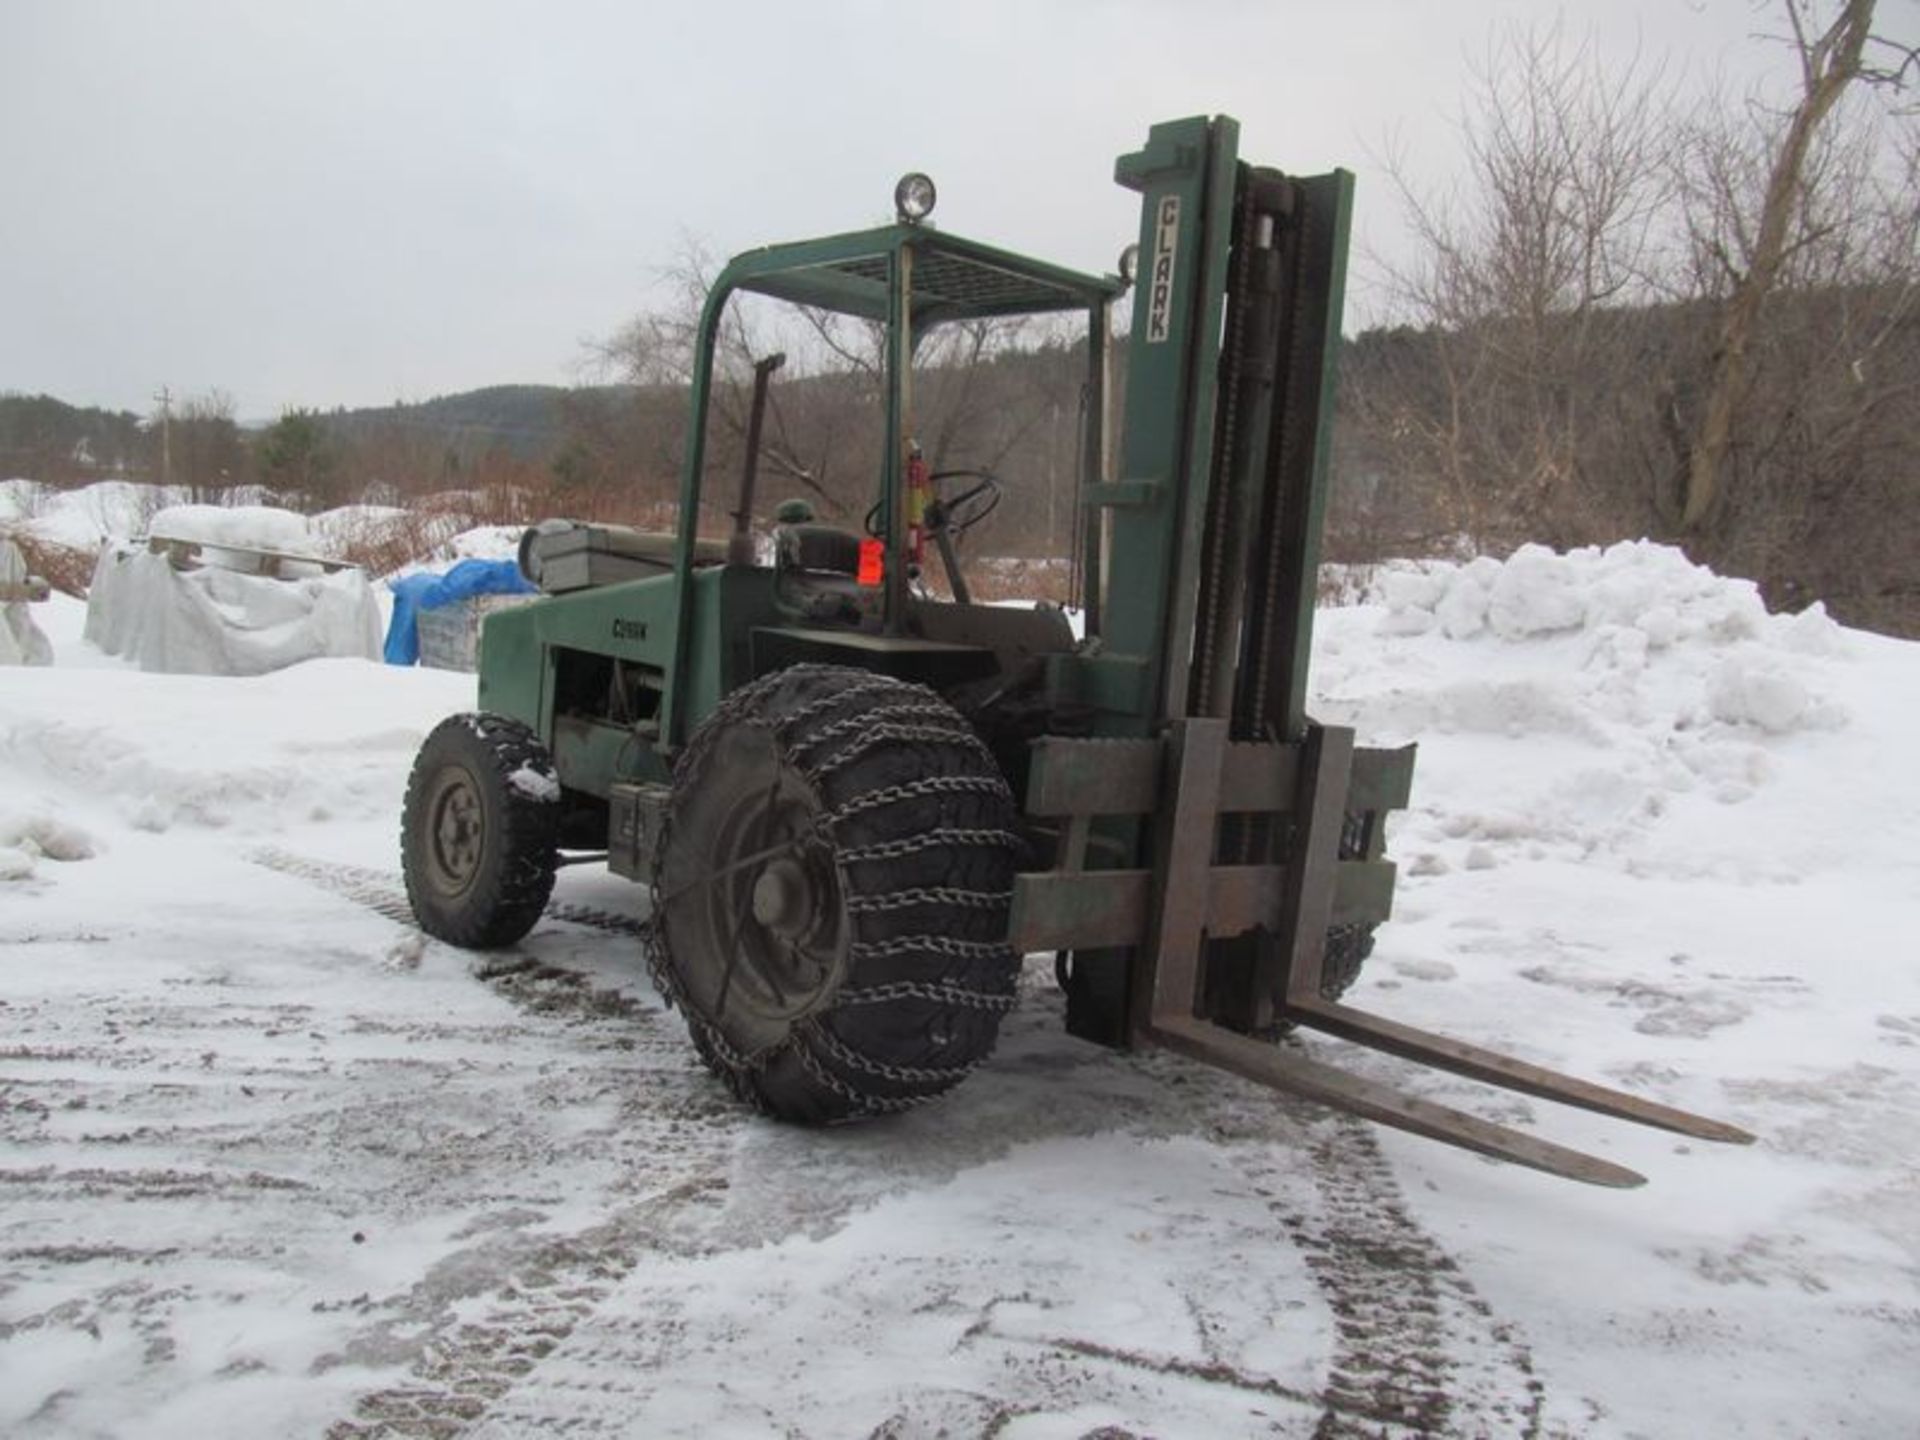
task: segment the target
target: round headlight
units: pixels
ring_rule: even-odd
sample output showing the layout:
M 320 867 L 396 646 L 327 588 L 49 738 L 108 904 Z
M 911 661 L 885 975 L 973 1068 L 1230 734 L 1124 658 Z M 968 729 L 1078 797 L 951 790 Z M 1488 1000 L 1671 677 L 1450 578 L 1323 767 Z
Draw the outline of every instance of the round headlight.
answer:
M 1131 287 L 1136 282 L 1139 257 L 1139 244 L 1133 243 L 1126 246 L 1121 253 L 1118 262 L 1118 273 L 1123 283 Z
M 901 220 L 910 223 L 917 223 L 925 219 L 933 210 L 937 196 L 934 182 L 924 173 L 912 172 L 903 176 L 896 186 L 895 195 L 896 212 Z

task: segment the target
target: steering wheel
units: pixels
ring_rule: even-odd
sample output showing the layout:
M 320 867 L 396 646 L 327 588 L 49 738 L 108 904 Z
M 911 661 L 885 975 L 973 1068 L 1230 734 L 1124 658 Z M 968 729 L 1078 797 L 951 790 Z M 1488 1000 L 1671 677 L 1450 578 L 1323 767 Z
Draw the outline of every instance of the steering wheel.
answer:
M 935 488 L 935 497 L 928 503 L 923 521 L 926 534 L 930 537 L 942 532 L 958 537 L 984 520 L 1000 503 L 1002 492 L 1000 481 L 991 473 L 980 469 L 958 468 L 931 473 L 928 479 Z M 976 482 L 950 498 L 939 498 L 938 487 L 943 480 L 970 478 Z M 881 502 L 876 501 L 866 514 L 863 528 L 869 536 L 879 536 Z
M 997 508 L 1003 496 L 998 478 L 988 471 L 962 468 L 935 472 L 929 478 L 935 488 L 936 498 L 928 507 L 926 527 L 930 535 L 944 530 L 957 537 L 980 523 Z M 938 488 L 943 480 L 971 478 L 975 483 L 949 498 L 939 498 Z

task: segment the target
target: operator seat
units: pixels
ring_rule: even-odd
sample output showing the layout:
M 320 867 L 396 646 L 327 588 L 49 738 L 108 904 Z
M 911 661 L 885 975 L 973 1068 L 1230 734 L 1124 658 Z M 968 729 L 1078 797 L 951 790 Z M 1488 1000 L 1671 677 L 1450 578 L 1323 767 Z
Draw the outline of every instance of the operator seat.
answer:
M 520 572 L 546 594 L 556 594 L 671 573 L 678 539 L 673 533 L 560 519 L 545 520 L 523 532 L 517 554 Z M 723 564 L 726 550 L 722 541 L 696 540 L 693 559 L 695 567 Z
M 779 525 L 774 531 L 776 563 L 784 569 L 849 576 L 857 576 L 859 571 L 861 542 L 859 535 L 829 525 L 814 523 Z

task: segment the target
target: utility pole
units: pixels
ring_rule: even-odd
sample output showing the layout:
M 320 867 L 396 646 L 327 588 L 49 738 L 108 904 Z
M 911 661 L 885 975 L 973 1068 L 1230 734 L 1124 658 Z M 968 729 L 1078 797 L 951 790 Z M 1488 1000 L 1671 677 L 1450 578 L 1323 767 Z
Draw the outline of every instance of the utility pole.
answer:
M 170 415 L 171 395 L 170 388 L 164 385 L 153 398 L 160 404 L 162 431 L 162 487 L 171 487 L 170 436 Z

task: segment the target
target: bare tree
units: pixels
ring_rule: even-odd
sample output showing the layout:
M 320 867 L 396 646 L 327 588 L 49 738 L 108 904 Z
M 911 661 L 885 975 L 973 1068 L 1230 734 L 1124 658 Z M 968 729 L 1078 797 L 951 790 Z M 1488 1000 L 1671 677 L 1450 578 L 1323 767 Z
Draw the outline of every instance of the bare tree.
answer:
M 176 483 L 185 487 L 189 499 L 196 503 L 219 503 L 224 490 L 245 480 L 249 454 L 234 417 L 234 405 L 230 394 L 214 388 L 202 394 L 187 397 L 170 420 L 171 469 Z
M 1782 0 L 1799 69 L 1800 93 L 1785 114 L 1761 121 L 1766 130 L 1764 179 L 1755 205 L 1742 190 L 1738 150 L 1713 126 L 1694 145 L 1692 194 L 1706 194 L 1704 222 L 1695 204 L 1691 232 L 1725 272 L 1726 291 L 1718 324 L 1718 343 L 1700 417 L 1689 446 L 1677 525 L 1684 531 L 1697 530 L 1717 501 L 1763 304 L 1779 284 L 1793 255 L 1825 229 L 1808 204 L 1810 169 L 1817 164 L 1816 141 L 1851 86 L 1899 79 L 1902 71 L 1886 72 L 1869 62 L 1875 0 L 1845 0 L 1823 27 L 1817 21 L 1815 0 Z
M 686 397 L 693 382 L 699 331 L 706 298 L 719 267 L 707 251 L 689 240 L 679 261 L 661 273 L 671 297 L 663 304 L 630 320 L 598 348 L 602 363 L 632 387 L 647 412 L 649 466 L 676 479 L 686 440 Z M 799 397 L 793 380 L 809 369 L 813 379 L 828 381 L 814 390 L 858 389 L 831 383 L 871 371 L 871 360 L 816 317 L 805 324 L 825 357 L 811 367 L 794 366 L 793 377 L 776 389 L 762 439 L 761 461 L 771 473 L 807 490 L 830 516 L 845 516 L 850 508 L 833 483 L 848 446 L 848 407 L 815 393 Z M 715 341 L 709 405 L 709 464 L 718 474 L 737 468 L 746 438 L 755 363 L 766 355 L 785 349 L 791 339 L 770 322 L 769 302 L 742 295 L 724 309 Z
M 1849 0 L 1821 27 L 1808 0 L 1785 6 L 1800 83 L 1786 106 L 1711 94 L 1682 112 L 1654 77 L 1604 70 L 1553 33 L 1507 34 L 1480 75 L 1464 120 L 1469 178 L 1458 196 L 1436 198 L 1402 187 L 1423 254 L 1394 274 L 1404 327 L 1363 334 L 1346 349 L 1336 458 L 1346 482 L 1329 548 L 1355 558 L 1410 546 L 1500 549 L 1525 538 L 1569 545 L 1651 534 L 1680 541 L 1695 559 L 1758 580 L 1772 603 L 1793 606 L 1824 597 L 1845 619 L 1920 634 L 1920 479 L 1911 466 L 1920 431 L 1920 110 L 1884 103 L 1920 71 L 1912 49 L 1873 37 L 1868 0 Z
M 746 295 L 734 297 L 722 314 L 714 352 L 707 452 L 710 475 L 737 473 L 746 439 L 754 364 L 777 350 L 790 358 L 770 393 L 760 459 L 764 476 L 807 495 L 827 519 L 857 522 L 874 500 L 884 444 L 885 330 L 867 320 Z M 1049 326 L 1012 319 L 941 324 L 923 336 L 915 354 L 914 434 L 934 467 L 996 471 L 1012 457 L 1048 443 L 1074 443 L 1072 428 L 1042 425 L 1063 404 L 1058 385 L 1020 367 L 1028 356 L 1049 356 L 1039 368 L 1051 377 L 1068 355 L 1048 349 Z M 627 442 L 642 455 L 631 467 L 651 475 L 676 476 L 686 440 L 686 407 L 703 307 L 717 266 L 706 252 L 692 244 L 665 274 L 668 302 L 631 320 L 597 349 L 597 364 L 626 383 L 638 425 Z M 1055 482 L 1071 487 L 1074 471 L 1071 457 L 1037 457 L 1022 466 L 1021 487 Z M 1004 507 L 1008 523 L 1026 512 L 1046 514 L 1050 495 L 1036 494 Z M 569 420 L 569 450 L 584 461 L 594 428 Z M 1003 535 L 1029 543 L 1039 531 L 1007 524 Z M 713 521 L 726 506 L 715 500 Z M 665 498 L 672 488 L 653 486 Z
M 1616 71 L 1556 28 L 1500 31 L 1474 76 L 1462 130 L 1467 175 L 1456 192 L 1438 195 L 1415 188 L 1398 160 L 1386 162 L 1420 249 L 1417 261 L 1388 269 L 1395 308 L 1412 327 L 1396 344 L 1376 345 L 1347 372 L 1349 412 L 1370 435 L 1375 458 L 1400 475 L 1438 478 L 1442 504 L 1405 517 L 1407 528 L 1427 539 L 1448 532 L 1495 544 L 1530 538 L 1572 543 L 1591 530 L 1603 490 L 1585 470 L 1595 432 L 1612 424 L 1596 371 L 1631 367 L 1620 307 L 1648 297 L 1658 221 L 1670 184 L 1664 152 L 1669 96 L 1660 71 L 1635 63 Z
M 1672 384 L 1661 405 L 1669 463 L 1653 492 L 1660 529 L 1716 568 L 1754 576 L 1774 603 L 1796 605 L 1823 598 L 1849 621 L 1920 633 L 1920 603 L 1910 558 L 1920 546 L 1920 485 L 1909 460 L 1920 441 L 1920 114 L 1900 104 L 1901 88 L 1917 71 L 1912 50 L 1873 35 L 1871 3 L 1837 3 L 1823 24 L 1808 0 L 1782 0 L 1797 83 L 1786 102 L 1711 100 L 1689 118 L 1677 159 L 1684 263 L 1677 268 L 1677 289 L 1696 318 L 1690 341 L 1666 347 Z

